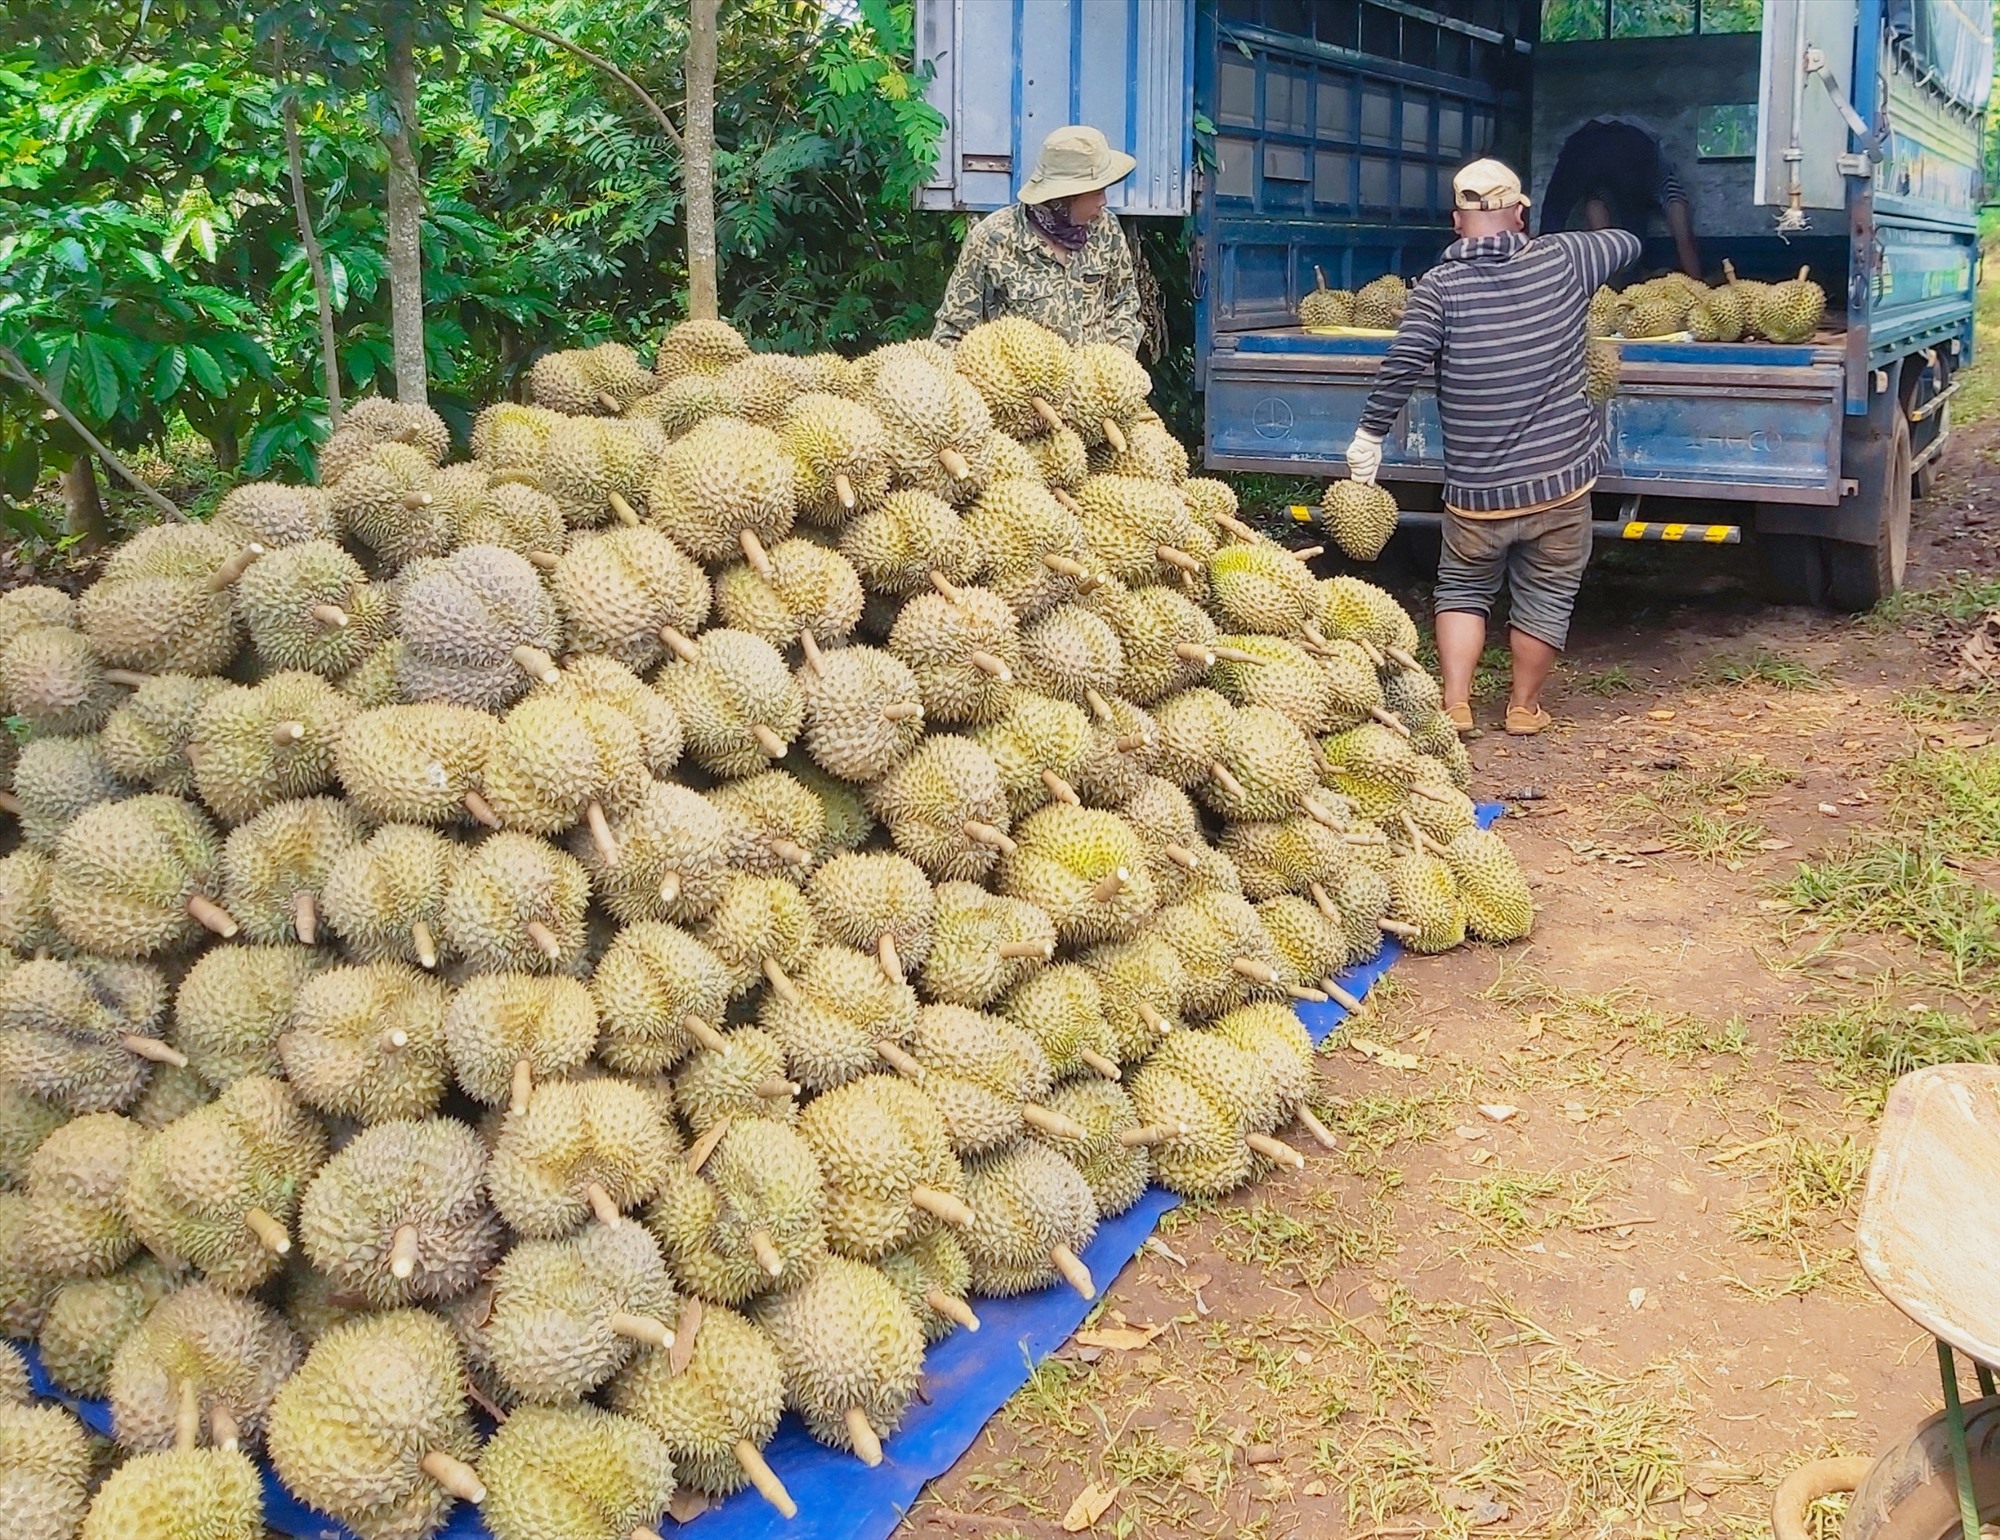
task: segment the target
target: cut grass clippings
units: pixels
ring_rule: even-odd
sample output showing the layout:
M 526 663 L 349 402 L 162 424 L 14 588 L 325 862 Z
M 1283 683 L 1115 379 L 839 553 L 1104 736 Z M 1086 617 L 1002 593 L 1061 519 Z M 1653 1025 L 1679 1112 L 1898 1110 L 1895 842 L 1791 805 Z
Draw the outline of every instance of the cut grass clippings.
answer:
M 2000 1063 L 2000 1028 L 1982 1028 L 1967 1015 L 1939 1010 L 1922 1003 L 1894 1004 L 1878 996 L 1868 1001 L 1852 1001 L 1786 1022 L 1782 1030 L 1783 1053 L 1789 1059 L 1814 1065 L 1822 1085 L 1848 1094 L 1855 1109 L 1872 1117 L 1878 1115 L 1890 1086 L 1900 1077 L 1915 1070 L 1943 1063 Z

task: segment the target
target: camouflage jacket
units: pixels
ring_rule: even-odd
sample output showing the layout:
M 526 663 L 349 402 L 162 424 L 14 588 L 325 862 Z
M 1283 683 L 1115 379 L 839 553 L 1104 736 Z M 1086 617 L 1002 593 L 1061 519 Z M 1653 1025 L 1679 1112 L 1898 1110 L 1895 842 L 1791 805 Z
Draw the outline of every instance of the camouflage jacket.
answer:
M 1005 315 L 1020 315 L 1057 332 L 1073 344 L 1109 343 L 1135 353 L 1142 336 L 1139 298 L 1133 262 L 1117 218 L 1106 210 L 1092 224 L 1085 246 L 1063 263 L 1027 220 L 1023 207 L 1017 203 L 983 218 L 970 231 L 937 313 L 933 338 L 948 347 L 978 323 Z

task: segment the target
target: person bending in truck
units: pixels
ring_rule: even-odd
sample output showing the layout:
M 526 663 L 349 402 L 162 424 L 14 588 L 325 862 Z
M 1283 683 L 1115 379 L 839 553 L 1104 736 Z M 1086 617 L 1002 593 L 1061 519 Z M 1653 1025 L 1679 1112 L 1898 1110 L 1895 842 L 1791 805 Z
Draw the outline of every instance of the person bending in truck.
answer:
M 1135 158 L 1112 148 L 1097 128 L 1073 124 L 1054 130 L 1045 140 L 1033 172 L 1018 194 L 1018 202 L 986 216 L 970 230 L 936 316 L 932 340 L 949 348 L 973 326 L 1003 316 L 1022 316 L 1056 332 L 1072 344 L 1109 343 L 1136 354 L 1143 332 L 1134 264 L 1118 219 L 1106 209 L 1106 190 L 1131 174 Z
M 1541 703 L 1542 688 L 1562 647 L 1592 542 L 1590 492 L 1607 455 L 1600 417 L 1584 394 L 1587 305 L 1593 291 L 1640 256 L 1640 240 L 1625 230 L 1559 233 L 1530 240 L 1524 229 L 1528 200 L 1514 171 L 1494 159 L 1466 165 L 1453 179 L 1455 241 L 1416 283 L 1345 456 L 1351 477 L 1372 484 L 1380 468 L 1383 441 L 1421 376 L 1434 370 L 1445 465 L 1443 541 L 1435 599 L 1435 624 L 1445 710 L 1461 734 L 1474 731 L 1469 695 L 1492 607 L 1505 581 L 1510 590 L 1511 689 L 1504 724 L 1512 735 L 1537 734 L 1551 723 Z
M 1644 238 L 1653 215 L 1659 214 L 1674 242 L 1677 262 L 1687 275 L 1700 280 L 1702 269 L 1686 192 L 1659 142 L 1643 128 L 1614 119 L 1598 118 L 1582 126 L 1564 142 L 1544 194 L 1542 233 L 1565 230 L 1575 224 L 1589 230 L 1622 229 Z

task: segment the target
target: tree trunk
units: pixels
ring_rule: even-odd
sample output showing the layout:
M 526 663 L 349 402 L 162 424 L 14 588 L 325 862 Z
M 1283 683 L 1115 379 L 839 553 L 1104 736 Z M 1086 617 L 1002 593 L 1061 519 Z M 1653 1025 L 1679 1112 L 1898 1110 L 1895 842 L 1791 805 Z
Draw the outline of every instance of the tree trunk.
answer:
M 70 466 L 59 473 L 59 484 L 65 508 L 65 533 L 79 537 L 89 546 L 101 546 L 107 542 L 109 534 L 92 455 L 86 453 L 76 456 Z
M 688 248 L 689 316 L 698 320 L 719 318 L 718 267 L 715 228 L 714 157 L 714 113 L 717 60 L 717 0 L 690 0 L 690 31 L 685 70 L 686 102 L 683 136 L 683 180 Z
M 383 138 L 388 157 L 386 250 L 391 297 L 392 342 L 398 399 L 404 403 L 427 404 L 427 374 L 424 345 L 420 229 L 424 199 L 417 164 L 417 84 L 411 19 L 397 7 L 391 7 L 387 44 L 387 84 L 394 131 L 384 130 Z
M 330 428 L 337 431 L 344 415 L 337 354 L 337 343 L 329 279 L 323 251 L 314 227 L 304 182 L 296 96 L 286 96 L 284 122 L 288 167 L 295 213 L 316 296 L 319 322 L 324 393 L 327 401 Z

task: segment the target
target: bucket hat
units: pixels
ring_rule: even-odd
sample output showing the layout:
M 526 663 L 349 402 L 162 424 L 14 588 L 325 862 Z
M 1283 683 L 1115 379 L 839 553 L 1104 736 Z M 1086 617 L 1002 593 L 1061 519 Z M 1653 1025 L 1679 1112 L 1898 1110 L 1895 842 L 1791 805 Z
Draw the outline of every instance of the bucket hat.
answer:
M 1136 166 L 1136 158 L 1112 148 L 1101 131 L 1088 125 L 1069 125 L 1050 132 L 1042 145 L 1034 170 L 1017 195 L 1021 203 L 1038 205 L 1106 188 L 1126 178 Z

